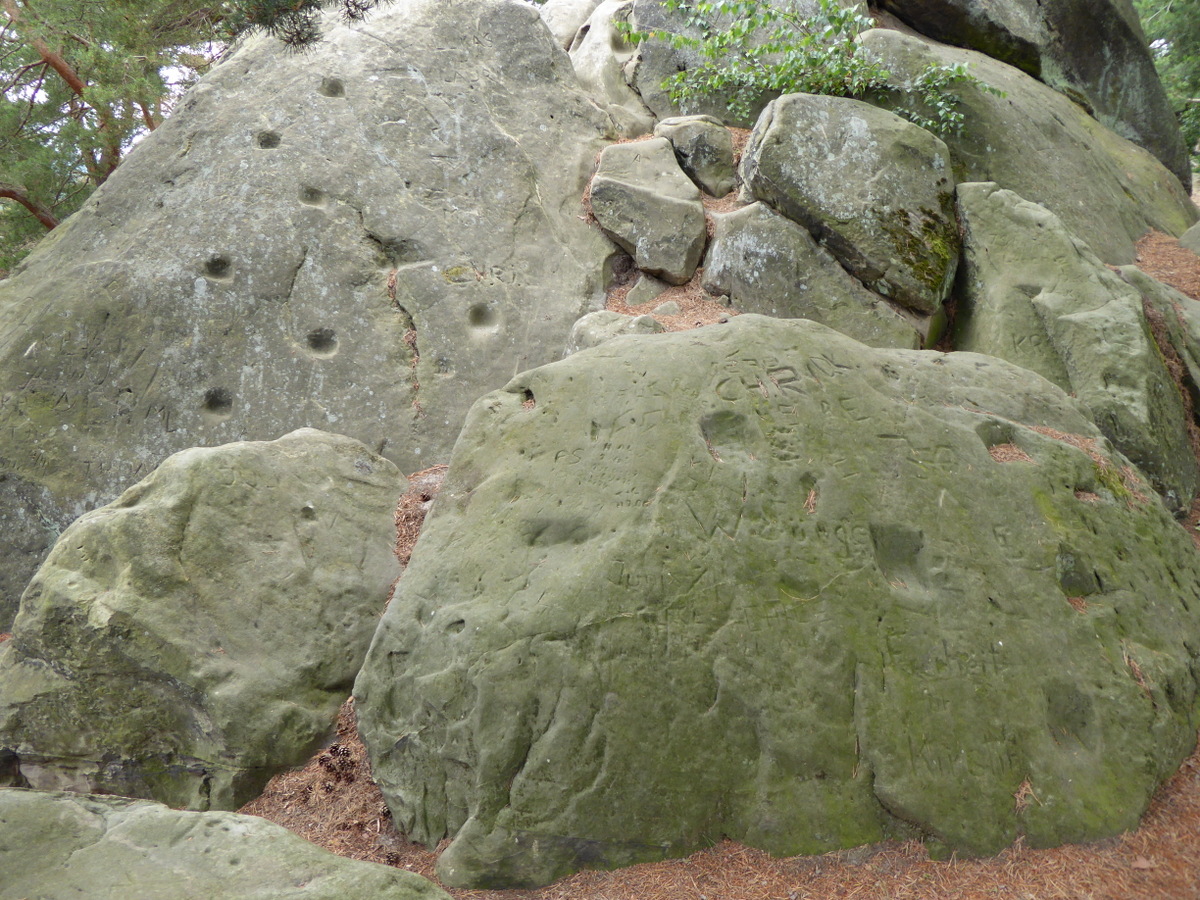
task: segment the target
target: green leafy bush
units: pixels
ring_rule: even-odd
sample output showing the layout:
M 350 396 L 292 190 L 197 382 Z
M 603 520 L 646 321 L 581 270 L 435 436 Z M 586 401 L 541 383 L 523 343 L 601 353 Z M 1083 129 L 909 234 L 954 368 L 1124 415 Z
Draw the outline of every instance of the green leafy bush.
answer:
M 678 12 L 689 34 L 661 30 L 639 31 L 628 25 L 618 26 L 633 44 L 659 39 L 675 49 L 696 51 L 702 62 L 674 75 L 662 84 L 675 103 L 683 105 L 690 100 L 716 96 L 725 100 L 732 117 L 745 120 L 770 97 L 799 92 L 855 98 L 891 91 L 888 69 L 856 41 L 857 35 L 875 23 L 856 9 L 841 6 L 836 0 L 817 0 L 817 10 L 810 14 L 799 11 L 790 0 L 665 0 L 665 7 Z M 960 133 L 964 121 L 955 92 L 968 85 L 995 92 L 968 72 L 964 63 L 953 66 L 931 66 L 918 77 L 896 111 L 916 124 L 941 134 Z

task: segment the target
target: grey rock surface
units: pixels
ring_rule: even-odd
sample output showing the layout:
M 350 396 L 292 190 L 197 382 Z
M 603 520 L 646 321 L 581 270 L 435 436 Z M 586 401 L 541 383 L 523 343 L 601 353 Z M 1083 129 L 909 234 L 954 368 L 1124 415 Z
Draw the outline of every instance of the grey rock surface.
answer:
M 512 0 L 405 0 L 381 8 L 355 26 L 333 25 L 314 51 L 298 55 L 269 37 L 250 40 L 191 91 L 173 116 L 144 140 L 79 213 L 57 229 L 0 289 L 0 449 L 4 479 L 0 486 L 0 629 L 10 623 L 21 591 L 60 529 L 85 511 L 107 502 L 176 450 L 243 439 L 268 439 L 306 425 L 354 436 L 409 471 L 446 458 L 471 401 L 521 370 L 557 358 L 573 322 L 603 303 L 604 262 L 612 245 L 580 219 L 580 196 L 612 124 L 581 93 L 570 64 L 530 5 Z
M 1164 342 L 1159 337 L 1160 332 L 1165 335 L 1167 345 L 1164 349 L 1170 366 L 1173 358 L 1184 368 L 1182 374 L 1185 386 L 1193 395 L 1193 408 L 1197 394 L 1200 390 L 1200 302 L 1153 278 L 1135 266 L 1124 266 L 1119 269 L 1120 277 L 1140 293 L 1145 310 L 1158 344 L 1162 347 Z
M 1051 210 L 1107 264 L 1122 265 L 1134 262 L 1134 243 L 1151 227 L 1177 237 L 1197 220 L 1198 213 L 1176 177 L 1151 154 L 1100 124 L 1070 99 L 1019 70 L 977 52 L 950 47 L 892 30 L 872 29 L 859 37 L 864 46 L 880 56 L 898 87 L 908 85 L 928 65 L 966 64 L 970 73 L 1004 95 L 1000 96 L 964 86 L 958 91 L 965 120 L 963 134 L 943 136 L 952 155 L 955 181 L 993 182 Z
M 637 49 L 625 39 L 618 26 L 628 22 L 632 7 L 632 0 L 603 0 L 577 33 L 569 49 L 569 56 L 580 85 L 590 98 L 612 119 L 622 136 L 633 137 L 650 132 L 653 128 L 656 117 L 646 106 L 641 97 L 630 85 L 626 72 L 629 66 L 635 64 Z
M 731 132 L 712 116 L 689 116 L 663 119 L 655 126 L 654 135 L 670 140 L 682 169 L 704 192 L 716 197 L 723 197 L 732 191 L 736 185 L 733 143 Z
M 394 555 L 394 509 L 407 484 L 394 465 L 350 438 L 304 429 L 272 442 L 250 442 L 181 451 L 111 504 L 79 518 L 62 536 L 24 594 L 11 639 L 0 644 L 0 746 L 17 755 L 21 774 L 33 788 L 95 791 L 156 799 L 177 807 L 235 809 L 253 798 L 273 773 L 303 763 L 326 736 L 354 678 L 399 568 Z
M 963 276 L 956 323 L 955 348 L 999 357 L 1039 373 L 1086 403 L 1096 424 L 1117 447 L 1148 474 L 1171 508 L 1181 512 L 1190 508 L 1200 477 L 1187 437 L 1187 412 L 1144 317 L 1141 294 L 1112 272 L 1049 211 L 991 183 L 967 183 L 958 185 L 959 211 L 964 230 Z
M 688 853 L 723 836 L 781 855 L 817 852 L 921 833 L 962 854 L 995 853 L 1022 835 L 1029 847 L 1094 839 L 1133 827 L 1155 788 L 1195 746 L 1200 635 L 1200 560 L 1187 534 L 1071 398 L 1036 374 L 988 356 L 871 349 L 813 322 L 742 315 L 724 324 L 677 334 L 622 338 L 520 376 L 472 408 L 437 503 L 355 685 L 360 728 L 397 825 L 421 841 L 453 837 L 438 866 L 445 884 L 496 887 L 539 885 L 581 866 L 609 867 Z M 1025 783 L 1040 802 L 1014 804 Z
M 684 284 L 691 278 L 702 256 L 706 239 L 706 224 L 700 191 L 680 169 L 670 142 L 663 137 L 649 140 L 610 145 L 602 151 L 596 173 L 591 182 L 590 199 L 592 212 L 603 231 L 631 255 L 638 268 L 671 284 Z
M 664 331 L 664 327 L 649 315 L 631 316 L 605 310 L 588 314 L 573 326 L 564 356 L 597 346 L 616 337 L 631 334 L 650 334 Z
M 1200 223 L 1190 227 L 1179 239 L 1181 245 L 1195 253 L 1200 254 Z
M 809 318 L 872 346 L 917 349 L 929 331 L 930 318 L 901 312 L 849 275 L 828 251 L 818 245 L 806 229 L 760 202 L 731 212 L 713 214 L 714 233 L 705 262 L 703 285 L 710 293 L 727 296 L 738 311 L 784 318 Z
M 935 313 L 949 294 L 957 264 L 959 244 L 954 212 L 954 185 L 948 150 L 939 138 L 892 113 L 853 99 L 791 93 L 771 103 L 759 118 L 741 159 L 741 178 L 748 192 L 808 229 L 862 284 L 903 306 L 926 313 Z
M 599 4 L 601 0 L 547 0 L 536 8 L 554 37 L 557 44 L 565 50 L 570 48 L 580 28 L 584 26 Z
M 231 813 L 175 811 L 156 803 L 115 797 L 0 789 L 0 900 L 61 900 L 70 896 L 99 900 L 346 900 L 351 897 L 378 900 L 450 900 L 446 893 L 418 875 L 395 868 L 338 857 L 261 818 Z
M 1152 152 L 1190 190 L 1192 174 L 1189 155 L 1134 8 L 1128 0 L 1057 0 L 1051 4 L 1035 0 L 881 0 L 879 5 L 924 34 L 939 41 L 976 50 L 1013 65 L 1081 104 L 1110 129 Z

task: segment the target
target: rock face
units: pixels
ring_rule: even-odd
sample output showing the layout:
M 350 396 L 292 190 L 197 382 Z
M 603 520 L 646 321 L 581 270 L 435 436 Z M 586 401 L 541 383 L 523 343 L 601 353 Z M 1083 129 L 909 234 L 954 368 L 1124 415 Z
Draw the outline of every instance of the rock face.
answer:
M 705 218 L 699 188 L 680 170 L 671 142 L 664 137 L 650 140 L 607 146 L 601 154 L 596 174 L 591 183 L 590 196 L 592 212 L 605 233 L 630 254 L 639 268 L 672 284 L 684 284 L 691 278 L 703 253 L 706 237 Z
M 1103 124 L 1153 153 L 1190 190 L 1192 176 L 1189 155 L 1157 73 L 1136 13 L 1128 0 L 1057 0 L 1049 4 L 1038 0 L 881 0 L 879 5 L 924 34 L 939 41 L 976 50 L 1014 66 L 1039 79 L 1091 111 Z
M 994 853 L 1022 834 L 1032 847 L 1114 834 L 1133 826 L 1156 786 L 1195 745 L 1200 621 L 1200 563 L 1187 535 L 1066 394 L 1031 372 L 979 355 L 873 350 L 812 322 L 741 316 L 724 325 L 681 334 L 622 338 L 520 376 L 473 407 L 436 507 L 355 685 L 360 725 L 396 823 L 420 841 L 455 836 L 438 869 L 448 885 L 538 885 L 584 865 L 606 867 L 687 853 L 724 835 L 785 856 L 922 833 L 961 853 Z
M 349 897 L 369 897 L 381 900 L 449 900 L 448 895 L 423 878 L 403 870 L 334 856 L 264 819 L 230 813 L 179 812 L 155 803 L 113 797 L 0 789 L 0 900 L 77 896 L 103 900 L 339 900 Z
M 851 273 L 871 289 L 910 309 L 933 314 L 948 296 L 958 260 L 958 239 L 953 207 L 954 184 L 946 145 L 932 134 L 887 111 L 855 100 L 791 93 L 767 106 L 751 134 L 741 164 L 741 178 L 749 193 L 810 230 Z
M 959 184 L 958 191 L 960 216 L 964 230 L 964 274 L 958 308 L 955 348 L 999 357 L 1038 373 L 1087 404 L 1096 423 L 1115 445 L 1146 472 L 1172 508 L 1181 513 L 1190 508 L 1200 476 L 1187 436 L 1188 414 L 1143 314 L 1142 295 L 1106 267 L 1048 211 L 992 184 Z
M 348 438 L 303 429 L 271 443 L 244 443 L 178 453 L 109 506 L 83 516 L 65 532 L 25 593 L 11 639 L 0 645 L 0 747 L 16 752 L 23 777 L 35 788 L 87 790 L 157 799 L 177 807 L 233 809 L 253 798 L 272 773 L 302 763 L 327 733 L 365 654 L 376 620 L 399 569 L 393 553 L 395 504 L 406 483 L 393 464 Z
M 968 87 L 961 89 L 961 107 L 966 119 L 963 134 L 944 136 L 952 157 L 955 181 L 993 182 L 1051 210 L 1107 264 L 1122 265 L 1134 262 L 1134 243 L 1150 228 L 1178 236 L 1197 220 L 1197 212 L 1177 178 L 1152 155 L 1104 127 L 1071 100 L 1015 68 L 976 52 L 940 45 L 895 31 L 874 28 L 860 36 L 865 47 L 879 55 L 899 86 L 908 85 L 925 66 L 965 63 L 972 74 L 1004 94 L 999 96 Z
M 670 140 L 681 167 L 699 188 L 715 197 L 723 197 L 733 190 L 736 184 L 733 143 L 730 131 L 712 116 L 688 116 L 664 119 L 655 126 L 654 135 Z
M 1180 244 L 1186 248 L 1191 250 L 1195 253 L 1200 254 L 1200 225 L 1193 225 L 1186 231 L 1180 239 Z
M 929 318 L 903 314 L 848 274 L 824 247 L 819 246 L 806 229 L 761 203 L 754 203 L 733 212 L 713 214 L 714 234 L 705 262 L 704 288 L 714 294 L 725 295 L 739 311 L 783 318 L 805 318 L 817 321 L 871 346 L 916 349 L 929 334 Z
M 407 0 L 376 10 L 365 24 L 332 27 L 317 50 L 296 55 L 271 39 L 251 40 L 191 92 L 177 113 L 142 143 L 78 215 L 53 232 L 18 274 L 0 283 L 0 449 L 4 479 L 0 486 L 0 630 L 11 621 L 18 596 L 58 530 L 83 512 L 110 500 L 171 453 L 190 446 L 275 437 L 304 425 L 335 430 L 364 442 L 410 471 L 447 456 L 471 401 L 523 369 L 557 359 L 573 321 L 602 304 L 604 261 L 615 249 L 580 218 L 580 196 L 611 123 L 581 93 L 570 65 L 530 5 L 512 0 Z

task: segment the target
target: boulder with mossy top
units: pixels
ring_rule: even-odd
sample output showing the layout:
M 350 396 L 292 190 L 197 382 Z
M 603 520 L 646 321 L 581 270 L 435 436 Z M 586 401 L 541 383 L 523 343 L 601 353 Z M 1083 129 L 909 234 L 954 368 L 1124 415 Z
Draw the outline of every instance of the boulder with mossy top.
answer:
M 1176 176 L 1150 153 L 1104 126 L 1069 98 L 1014 67 L 974 51 L 947 46 L 895 30 L 872 29 L 859 37 L 863 46 L 883 60 L 895 92 L 875 99 L 899 108 L 912 107 L 928 114 L 913 93 L 915 80 L 930 66 L 962 65 L 983 85 L 957 84 L 951 88 L 964 121 L 960 133 L 949 131 L 941 136 L 950 150 L 955 182 L 993 182 L 1051 210 L 1107 264 L 1120 265 L 1134 262 L 1136 241 L 1151 228 L 1177 237 L 1197 220 L 1197 212 Z
M 246 442 L 177 453 L 110 505 L 85 515 L 66 530 L 26 591 L 10 639 L 0 645 L 0 746 L 16 757 L 20 776 L 33 788 L 92 791 L 155 799 L 181 808 L 234 809 L 251 799 L 274 773 L 302 763 L 328 734 L 365 654 L 373 629 L 399 568 L 393 553 L 395 504 L 406 483 L 394 465 L 351 438 L 303 429 L 272 442 Z
M 872 346 L 916 349 L 931 333 L 931 317 L 900 310 L 847 273 L 830 253 L 818 244 L 807 230 L 759 201 L 734 211 L 713 214 L 714 234 L 705 261 L 703 286 L 712 294 L 727 296 L 731 304 L 740 311 L 784 318 L 809 318 Z
M 964 232 L 963 274 L 957 308 L 955 348 L 993 355 L 1041 374 L 1085 403 L 1097 425 L 1116 446 L 1147 473 L 1172 510 L 1188 510 L 1200 484 L 1196 459 L 1187 437 L 1188 410 L 1144 314 L 1142 295 L 1107 267 L 1049 211 L 991 183 L 958 185 L 959 210 Z
M 948 296 L 957 265 L 959 242 L 955 219 L 950 158 L 945 144 L 931 133 L 890 112 L 856 100 L 807 94 L 789 94 L 769 104 L 754 127 L 741 162 L 741 179 L 747 192 L 808 229 L 862 284 L 900 305 L 929 315 L 937 311 Z
M 1036 847 L 1107 837 L 1134 827 L 1155 789 L 1196 745 L 1200 634 L 1200 556 L 1140 473 L 1097 431 L 1082 405 L 1041 376 L 992 357 L 869 348 L 814 322 L 742 315 L 725 324 L 685 333 L 621 338 L 520 376 L 473 406 L 439 499 L 355 685 L 359 722 L 377 779 L 400 830 L 427 844 L 452 839 L 439 861 L 439 877 L 455 887 L 529 887 L 586 867 L 611 867 L 683 855 L 727 837 L 784 857 L 915 835 L 958 855 L 994 854 L 1019 838 Z
M 335 900 L 370 897 L 374 900 L 449 900 L 449 896 L 431 882 L 409 871 L 337 856 L 262 818 L 226 812 L 175 811 L 157 803 L 116 797 L 22 790 L 0 790 L 0 900 L 81 897 L 98 900 Z
M 681 170 L 670 142 L 664 137 L 649 140 L 610 145 L 601 153 L 597 170 L 590 187 L 590 209 L 604 232 L 631 255 L 638 268 L 671 284 L 684 284 L 692 277 L 703 253 L 706 239 L 706 225 L 700 190 Z
M 1150 151 L 1190 190 L 1192 174 L 1189 155 L 1175 116 L 1155 68 L 1154 60 L 1131 0 L 985 0 L 881 0 L 879 5 L 925 35 L 940 42 L 973 49 L 1023 70 L 1082 106 L 1107 127 Z
M 557 359 L 573 321 L 603 305 L 604 267 L 613 245 L 580 218 L 580 201 L 597 153 L 611 137 L 612 122 L 589 102 L 533 5 L 514 0 L 405 0 L 379 7 L 364 23 L 328 22 L 322 43 L 300 55 L 266 34 L 249 38 L 186 95 L 165 124 L 143 139 L 79 212 L 57 228 L 0 288 L 0 599 L 0 631 L 10 624 L 21 592 L 61 528 L 86 511 L 110 501 L 170 454 L 188 447 L 273 438 L 305 425 L 354 436 L 410 472 L 447 456 L 471 402 L 520 370 Z

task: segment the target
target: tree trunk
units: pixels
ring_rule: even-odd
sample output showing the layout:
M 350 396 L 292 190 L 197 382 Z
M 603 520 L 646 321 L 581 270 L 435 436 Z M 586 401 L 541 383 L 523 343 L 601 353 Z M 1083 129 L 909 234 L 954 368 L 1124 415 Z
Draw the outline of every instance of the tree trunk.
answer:
M 59 223 L 59 219 L 46 207 L 29 196 L 23 186 L 0 182 L 0 199 L 8 199 L 16 201 L 24 207 L 48 230 L 55 228 Z

